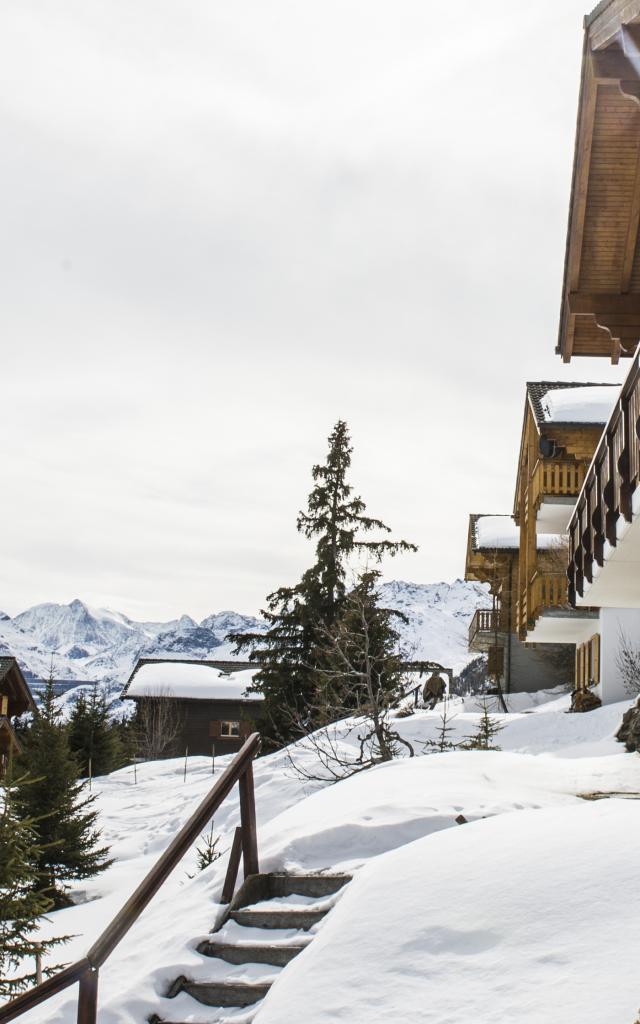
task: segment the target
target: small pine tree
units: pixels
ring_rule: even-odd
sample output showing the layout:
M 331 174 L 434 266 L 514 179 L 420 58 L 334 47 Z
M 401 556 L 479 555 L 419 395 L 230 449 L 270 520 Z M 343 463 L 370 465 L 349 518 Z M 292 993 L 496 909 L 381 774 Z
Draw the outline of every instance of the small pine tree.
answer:
M 477 732 L 468 738 L 464 745 L 466 749 L 493 750 L 500 750 L 501 748 L 493 742 L 495 738 L 504 727 L 503 723 L 491 716 L 486 695 L 481 701 L 482 711 Z
M 435 739 L 428 741 L 427 746 L 434 748 L 439 752 L 457 749 L 459 745 L 449 738 L 454 731 L 453 722 L 456 716 L 451 716 L 448 711 L 448 703 L 445 699 L 442 706 L 442 710 L 440 714 L 440 725 Z
M 53 679 L 50 677 L 29 729 L 23 739 L 23 748 L 17 763 L 21 778 L 17 780 L 15 788 L 15 805 L 20 818 L 31 823 L 39 845 L 37 860 L 38 873 L 56 909 L 70 904 L 64 880 L 89 878 L 103 871 L 112 863 L 108 858 L 108 847 L 99 846 L 100 832 L 97 828 L 97 812 L 91 808 L 95 798 L 84 794 L 86 784 L 79 781 L 78 765 L 69 746 L 68 733 L 55 697 Z
M 93 777 L 107 774 L 124 764 L 122 748 L 116 725 L 110 720 L 108 700 L 105 692 L 98 683 L 94 683 L 87 697 L 82 690 L 77 697 L 69 721 L 69 744 L 71 751 L 75 754 L 82 776 L 86 777 L 91 773 Z
M 198 871 L 203 871 L 222 856 L 222 852 L 217 849 L 221 837 L 214 835 L 213 822 L 210 831 L 201 837 L 201 842 L 196 848 Z
M 42 850 L 38 844 L 32 819 L 23 820 L 17 815 L 15 805 L 15 784 L 7 780 L 0 788 L 0 997 L 10 997 L 37 981 L 36 957 L 64 941 L 63 937 L 40 941 L 36 937 L 40 919 L 53 906 L 53 901 L 43 888 L 38 865 Z M 46 968 L 42 974 L 49 975 L 57 968 Z M 31 970 L 25 970 L 25 960 L 30 962 Z
M 296 586 L 279 589 L 267 597 L 267 607 L 262 613 L 268 627 L 265 633 L 239 633 L 229 637 L 236 645 L 236 653 L 249 649 L 249 658 L 260 666 L 252 687 L 263 695 L 266 717 L 262 734 L 274 745 L 283 745 L 301 733 L 292 723 L 305 722 L 308 728 L 314 725 L 312 708 L 314 683 L 309 667 L 315 667 L 318 652 L 323 646 L 324 633 L 337 622 L 347 594 L 347 572 L 350 556 L 362 555 L 377 563 L 385 556 L 418 549 L 408 542 L 369 538 L 370 533 L 389 534 L 390 530 L 382 521 L 365 515 L 365 502 L 355 495 L 347 479 L 352 451 L 347 423 L 339 419 L 328 439 L 329 449 L 325 463 L 312 468 L 314 486 L 309 496 L 306 510 L 298 514 L 297 529 L 307 538 L 316 540 L 315 561 Z

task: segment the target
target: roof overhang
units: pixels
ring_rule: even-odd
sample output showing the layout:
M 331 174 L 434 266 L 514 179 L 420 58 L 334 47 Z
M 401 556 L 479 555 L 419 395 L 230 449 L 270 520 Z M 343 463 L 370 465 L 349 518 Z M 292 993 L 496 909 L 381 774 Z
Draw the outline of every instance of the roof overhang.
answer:
M 640 339 L 640 249 L 638 244 L 640 219 L 640 0 L 605 0 L 586 18 L 581 80 L 558 343 L 556 349 L 566 363 L 576 356 L 606 356 L 616 363 L 621 356 L 632 356 Z

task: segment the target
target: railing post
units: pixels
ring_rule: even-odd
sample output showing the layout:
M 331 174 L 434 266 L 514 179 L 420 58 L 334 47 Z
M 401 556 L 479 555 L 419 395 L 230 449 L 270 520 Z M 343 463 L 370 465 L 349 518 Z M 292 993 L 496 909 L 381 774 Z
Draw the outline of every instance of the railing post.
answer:
M 82 975 L 79 982 L 78 1010 L 77 1019 L 77 1024 L 96 1024 L 97 1018 L 98 983 L 99 973 L 97 968 L 91 968 Z
M 237 876 L 242 849 L 242 837 L 243 831 L 241 827 L 237 827 L 235 830 L 230 853 L 227 871 L 221 897 L 221 903 L 226 904 L 230 903 L 233 897 Z
M 242 842 L 244 869 L 244 875 L 245 879 L 250 875 L 259 873 L 254 785 L 252 764 L 249 764 L 239 781 L 242 834 Z

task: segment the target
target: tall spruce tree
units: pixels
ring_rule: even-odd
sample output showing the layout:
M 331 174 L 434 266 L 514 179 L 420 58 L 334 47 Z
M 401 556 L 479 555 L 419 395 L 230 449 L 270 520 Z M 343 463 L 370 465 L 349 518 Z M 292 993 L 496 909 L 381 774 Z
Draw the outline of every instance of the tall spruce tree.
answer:
M 87 784 L 80 781 L 78 765 L 69 745 L 68 733 L 55 697 L 53 681 L 50 677 L 30 728 L 23 738 L 23 748 L 16 765 L 23 778 L 16 782 L 15 805 L 21 819 L 31 823 L 39 845 L 37 860 L 38 873 L 56 909 L 70 904 L 65 881 L 91 877 L 103 871 L 112 863 L 108 858 L 108 848 L 100 845 L 100 832 L 97 827 L 97 811 L 92 808 L 95 797 L 85 795 Z
M 65 940 L 61 937 L 45 940 L 38 939 L 39 920 L 52 907 L 53 902 L 43 886 L 38 864 L 41 851 L 32 820 L 19 818 L 15 805 L 15 784 L 9 778 L 0 788 L 0 997 L 10 997 L 22 989 L 34 984 L 37 980 L 36 957 Z M 52 973 L 55 968 L 44 969 L 44 975 Z
M 312 468 L 314 484 L 305 509 L 298 514 L 297 530 L 309 539 L 316 541 L 315 560 L 296 586 L 280 588 L 267 597 L 267 606 L 262 613 L 268 627 L 265 633 L 231 634 L 237 653 L 248 650 L 250 659 L 260 665 L 253 687 L 264 695 L 266 716 L 263 733 L 274 746 L 285 743 L 301 733 L 293 722 L 303 722 L 308 729 L 314 725 L 313 705 L 314 673 L 322 646 L 318 637 L 338 620 L 347 592 L 347 577 L 350 560 L 355 556 L 374 562 L 402 551 L 416 551 L 416 546 L 404 541 L 393 541 L 387 536 L 374 538 L 372 534 L 390 535 L 390 528 L 380 520 L 367 515 L 364 501 L 354 494 L 347 477 L 353 451 L 346 422 L 339 420 L 328 438 L 329 449 L 325 463 Z
M 122 747 L 117 726 L 110 720 L 108 700 L 104 691 L 98 683 L 94 683 L 88 695 L 81 691 L 76 699 L 69 721 L 69 743 L 71 751 L 75 754 L 81 773 L 84 777 L 105 775 L 124 764 Z

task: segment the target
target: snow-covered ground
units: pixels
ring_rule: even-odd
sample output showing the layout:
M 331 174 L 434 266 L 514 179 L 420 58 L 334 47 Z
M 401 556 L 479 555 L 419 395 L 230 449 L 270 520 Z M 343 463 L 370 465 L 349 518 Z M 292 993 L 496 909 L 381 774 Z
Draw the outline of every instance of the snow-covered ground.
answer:
M 433 1021 L 442 1024 L 464 1021 L 584 1024 L 633 1024 L 640 1001 L 636 956 L 640 945 L 640 900 L 635 873 L 640 826 L 640 804 L 630 799 L 586 800 L 594 792 L 635 793 L 640 790 L 640 762 L 613 739 L 626 704 L 610 706 L 586 715 L 566 715 L 568 697 L 501 716 L 500 751 L 457 751 L 398 760 L 326 787 L 297 778 L 283 752 L 259 759 L 255 767 L 261 869 L 297 871 L 330 868 L 353 873 L 354 879 L 316 930 L 312 943 L 282 972 L 255 1016 L 256 1024 L 317 1024 Z M 219 977 L 220 968 L 195 953 L 196 943 L 213 927 L 227 856 L 196 877 L 192 856 L 176 872 L 101 971 L 101 1024 L 139 1024 L 155 1011 L 168 1020 L 211 1022 L 218 1016 L 183 993 L 173 1001 L 163 998 L 169 983 L 180 973 L 196 979 Z M 211 783 L 211 764 L 206 758 L 192 758 L 183 782 L 184 761 L 159 762 L 126 769 L 95 782 L 105 833 L 117 862 L 106 873 L 76 891 L 85 902 L 52 916 L 46 933 L 75 933 L 62 958 L 68 963 L 83 953 L 159 855 Z M 440 712 L 419 712 L 396 723 L 418 754 L 440 726 Z M 75 997 L 70 992 L 24 1018 L 30 1022 L 74 1022 Z M 235 794 L 216 815 L 215 827 L 226 850 L 240 815 Z M 459 738 L 475 731 L 480 712 L 458 703 L 454 727 Z M 274 971 L 254 966 L 223 969 L 256 980 Z M 308 762 L 310 755 L 293 748 L 293 757 Z

